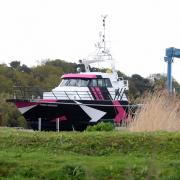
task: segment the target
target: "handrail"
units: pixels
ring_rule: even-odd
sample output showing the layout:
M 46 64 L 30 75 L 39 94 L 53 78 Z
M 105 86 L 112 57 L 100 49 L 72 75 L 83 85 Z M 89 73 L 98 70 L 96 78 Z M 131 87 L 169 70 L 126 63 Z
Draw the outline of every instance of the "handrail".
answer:
M 16 99 L 55 99 L 64 99 L 73 100 L 77 99 L 82 100 L 93 100 L 94 98 L 90 91 L 81 91 L 83 90 L 75 91 L 46 91 L 44 92 L 38 88 L 34 87 L 27 87 L 15 86 L 14 89 L 13 98 Z M 119 100 L 120 97 L 122 99 L 124 92 L 124 88 L 120 89 L 119 88 L 118 92 L 112 91 L 103 92 L 103 93 L 107 93 L 107 97 L 112 100 L 113 99 Z M 96 91 L 97 96 L 100 97 L 102 96 L 102 92 L 98 91 Z M 102 101 L 102 98 L 98 98 L 101 99 Z

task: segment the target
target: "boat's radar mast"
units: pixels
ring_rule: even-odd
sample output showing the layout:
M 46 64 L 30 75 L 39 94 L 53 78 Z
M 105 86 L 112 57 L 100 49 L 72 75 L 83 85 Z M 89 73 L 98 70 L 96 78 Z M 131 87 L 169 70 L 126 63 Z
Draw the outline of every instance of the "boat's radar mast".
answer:
M 106 33 L 105 29 L 106 31 L 105 26 L 106 25 L 105 22 L 107 15 L 103 16 L 102 15 L 103 21 L 103 27 L 104 33 L 102 37 L 103 49 L 104 47 L 104 52 L 106 52 L 106 42 L 105 39 Z
M 79 62 L 85 66 L 85 71 L 88 72 L 90 71 L 89 65 L 93 63 L 105 62 L 110 63 L 112 70 L 113 73 L 116 73 L 113 58 L 112 60 L 112 55 L 111 55 L 109 50 L 106 46 L 106 21 L 107 15 L 103 15 L 102 17 L 103 25 L 103 32 L 100 32 L 99 34 L 100 40 L 95 45 L 96 49 L 95 53 L 94 53 L 90 55 L 89 55 L 87 59 L 79 60 Z

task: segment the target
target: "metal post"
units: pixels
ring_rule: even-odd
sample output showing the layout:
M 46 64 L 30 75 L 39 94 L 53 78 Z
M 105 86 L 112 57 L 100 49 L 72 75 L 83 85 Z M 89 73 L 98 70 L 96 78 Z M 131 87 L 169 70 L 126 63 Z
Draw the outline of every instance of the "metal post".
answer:
M 167 72 L 167 84 L 168 90 L 171 94 L 172 92 L 172 59 L 170 58 L 168 58 L 168 65 L 167 69 L 168 67 Z
M 168 48 L 166 50 L 166 55 L 164 59 L 166 63 L 167 61 L 167 88 L 170 94 L 171 92 L 172 94 L 172 64 L 175 52 L 175 48 L 173 47 Z
M 59 118 L 56 118 L 56 131 L 59 132 Z
M 38 130 L 41 131 L 41 118 L 38 118 Z
M 165 62 L 169 63 L 168 64 L 167 73 L 167 86 L 169 93 L 172 93 L 173 92 L 172 79 L 172 67 L 173 59 L 174 57 L 179 58 L 180 58 L 180 49 L 177 49 L 173 47 L 169 47 L 171 48 L 166 48 L 166 56 L 164 58 Z

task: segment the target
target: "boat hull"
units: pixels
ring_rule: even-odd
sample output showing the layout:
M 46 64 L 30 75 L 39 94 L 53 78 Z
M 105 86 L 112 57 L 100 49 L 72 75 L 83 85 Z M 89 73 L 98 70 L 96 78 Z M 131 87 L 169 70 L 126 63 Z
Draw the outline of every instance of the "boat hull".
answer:
M 26 119 L 28 124 L 31 129 L 38 130 L 38 121 L 41 117 L 41 130 L 50 130 L 55 131 L 57 128 L 57 120 L 59 125 L 58 128 L 61 130 L 77 130 L 82 131 L 86 129 L 89 124 L 95 124 L 101 121 L 106 120 L 113 120 L 116 124 L 120 123 L 123 119 L 127 118 L 128 108 L 128 101 L 110 100 L 77 100 L 79 101 L 71 100 L 31 100 L 13 99 L 9 99 L 8 102 L 13 102 Z

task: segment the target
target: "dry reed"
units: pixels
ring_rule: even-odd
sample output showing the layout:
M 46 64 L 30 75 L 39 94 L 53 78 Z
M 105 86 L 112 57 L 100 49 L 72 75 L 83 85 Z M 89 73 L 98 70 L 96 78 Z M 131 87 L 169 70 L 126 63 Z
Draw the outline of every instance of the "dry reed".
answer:
M 180 100 L 179 100 L 174 96 L 170 96 L 167 92 L 163 91 L 164 92 L 157 92 L 153 94 L 149 94 L 144 98 L 143 102 L 143 106 L 137 113 L 137 114 L 134 119 L 132 119 L 128 122 L 130 122 L 128 126 L 129 131 L 155 131 L 159 130 L 168 131 L 179 131 L 180 129 Z

